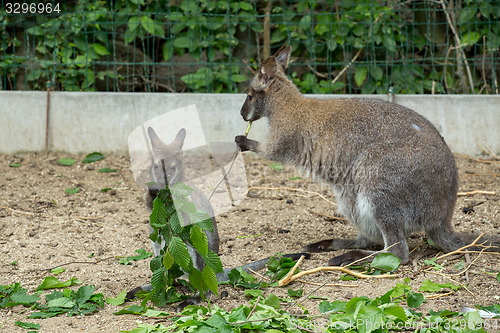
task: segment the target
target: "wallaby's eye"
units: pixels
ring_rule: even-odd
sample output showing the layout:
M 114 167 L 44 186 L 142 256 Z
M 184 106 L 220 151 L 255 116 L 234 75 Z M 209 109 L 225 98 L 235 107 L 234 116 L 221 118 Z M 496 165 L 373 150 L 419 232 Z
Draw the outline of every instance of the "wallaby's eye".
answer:
M 248 94 L 247 97 L 249 101 L 251 101 L 253 97 L 252 95 Z

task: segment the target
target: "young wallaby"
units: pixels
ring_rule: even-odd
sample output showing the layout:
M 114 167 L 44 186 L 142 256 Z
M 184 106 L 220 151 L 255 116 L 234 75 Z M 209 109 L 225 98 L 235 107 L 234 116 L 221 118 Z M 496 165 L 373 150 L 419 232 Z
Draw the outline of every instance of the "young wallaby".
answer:
M 200 189 L 184 179 L 183 174 L 183 154 L 182 149 L 186 135 L 186 131 L 184 128 L 180 129 L 175 138 L 170 144 L 166 144 L 161 140 L 153 129 L 149 126 L 148 133 L 152 148 L 152 155 L 151 178 L 154 183 L 148 186 L 148 190 L 144 195 L 144 200 L 149 209 L 153 210 L 153 202 L 161 189 L 165 188 L 167 184 L 170 186 L 182 182 L 190 187 L 194 190 L 188 197 L 198 210 L 208 213 L 212 217 L 213 232 L 205 230 L 208 243 L 208 249 L 216 253 L 219 253 L 219 238 L 218 231 L 213 209 L 208 199 Z M 187 243 L 189 253 L 193 262 L 193 266 L 201 271 L 205 265 L 204 261 L 194 249 Z M 248 272 L 248 269 L 258 270 L 264 268 L 270 258 L 265 258 L 240 267 Z M 183 301 L 177 308 L 179 312 L 188 305 L 196 305 L 201 301 L 201 297 L 197 295 Z M 151 290 L 151 285 L 149 284 L 144 286 L 138 287 L 128 292 L 126 298 L 129 300 L 134 299 L 137 292 L 141 290 Z M 158 256 L 165 245 L 165 241 L 162 238 L 160 242 L 152 242 L 154 255 Z M 228 274 L 232 268 L 227 268 L 221 273 L 216 274 L 218 282 L 229 281 Z M 301 254 L 286 255 L 296 260 Z M 153 230 L 150 225 L 150 234 Z
M 324 182 L 332 186 L 338 205 L 338 211 L 350 220 L 358 232 L 357 238 L 325 240 L 305 246 L 302 250 L 309 252 L 328 251 L 342 249 L 360 249 L 383 245 L 387 250 L 400 258 L 403 264 L 409 263 L 409 253 L 406 238 L 415 232 L 423 230 L 446 253 L 471 243 L 475 236 L 456 233 L 451 224 L 458 186 L 458 173 L 452 153 L 435 127 L 422 116 L 407 108 L 397 104 L 375 99 L 335 99 L 323 100 L 306 98 L 287 77 L 285 72 L 289 62 L 291 47 L 286 47 L 264 61 L 252 80 L 240 113 L 245 121 L 254 121 L 267 116 L 269 124 L 269 135 L 262 143 L 238 135 L 235 140 L 242 151 L 253 151 L 275 161 L 292 164 L 316 180 Z M 332 258 L 328 265 L 345 265 L 368 255 L 374 251 L 357 250 Z M 494 246 L 491 250 L 500 251 L 500 239 L 492 236 L 484 239 Z

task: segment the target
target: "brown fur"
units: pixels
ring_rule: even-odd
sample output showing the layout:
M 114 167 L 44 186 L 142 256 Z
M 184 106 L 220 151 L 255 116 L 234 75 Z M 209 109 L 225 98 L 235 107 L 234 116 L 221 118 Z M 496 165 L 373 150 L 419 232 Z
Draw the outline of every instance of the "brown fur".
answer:
M 334 250 L 345 248 L 367 248 L 379 245 L 386 247 L 393 245 L 388 251 L 398 256 L 404 264 L 409 262 L 409 254 L 406 238 L 415 232 L 423 230 L 443 250 L 448 252 L 470 243 L 474 236 L 455 233 L 451 222 L 455 205 L 458 186 L 458 174 L 453 156 L 440 134 L 430 122 L 416 112 L 397 104 L 375 99 L 313 99 L 303 96 L 285 74 L 291 51 L 289 46 L 263 62 L 250 84 L 247 98 L 241 110 L 242 117 L 247 121 L 254 121 L 264 117 L 268 118 L 270 130 L 267 139 L 261 143 L 238 135 L 235 140 L 242 151 L 249 150 L 279 162 L 292 164 L 316 180 L 326 183 L 332 187 L 336 196 L 339 212 L 346 216 L 358 230 L 358 237 L 354 239 L 331 239 L 308 245 L 302 250 L 309 251 Z M 352 251 L 331 260 L 331 265 L 346 264 L 370 253 L 369 251 Z M 493 240 L 495 247 L 500 244 L 497 240 Z

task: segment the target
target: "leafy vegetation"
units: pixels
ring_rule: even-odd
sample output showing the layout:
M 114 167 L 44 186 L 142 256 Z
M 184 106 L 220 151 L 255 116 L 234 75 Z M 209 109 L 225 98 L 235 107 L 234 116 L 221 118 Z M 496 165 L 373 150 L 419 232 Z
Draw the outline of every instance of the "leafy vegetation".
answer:
M 142 249 L 135 250 L 136 253 L 138 253 L 138 255 L 125 257 L 126 258 L 121 258 L 119 261 L 119 263 L 125 265 L 129 265 L 130 263 L 130 261 L 136 261 L 144 259 L 146 259 L 152 256 L 153 254 L 152 252 L 148 252 L 144 249 L 140 248 Z
M 193 189 L 182 183 L 178 183 L 161 190 L 153 202 L 153 207 L 150 219 L 150 224 L 153 229 L 150 239 L 154 242 L 164 240 L 165 244 L 159 255 L 151 260 L 150 266 L 152 273 L 151 284 L 152 290 L 142 295 L 144 298 L 141 305 L 145 306 L 150 299 L 158 307 L 178 301 L 186 297 L 176 292 L 174 285 L 175 280 L 188 287 L 193 291 L 197 291 L 203 299 L 208 291 L 218 295 L 218 287 L 216 274 L 223 271 L 219 255 L 208 248 L 208 242 L 204 230 L 213 231 L 212 220 L 208 213 L 199 210 L 187 197 L 192 193 Z M 195 267 L 188 250 L 188 246 L 202 258 L 206 265 L 201 272 Z M 179 278 L 185 274 L 188 276 L 188 282 Z
M 0 11 L 0 33 L 2 37 L 0 60 L 3 90 L 46 89 L 66 90 L 236 92 L 241 92 L 251 75 L 247 61 L 255 68 L 263 54 L 276 50 L 287 42 L 293 46 L 293 60 L 289 73 L 302 92 L 313 93 L 494 93 L 498 93 L 498 54 L 500 43 L 500 7 L 496 1 L 463 1 L 455 5 L 437 2 L 310 1 L 304 0 L 273 2 L 268 7 L 265 1 L 158 0 L 154 2 L 121 0 L 111 2 L 101 1 L 80 1 L 66 8 L 64 15 L 48 20 L 39 19 L 38 24 L 24 31 L 18 17 Z M 268 36 L 266 18 L 270 16 Z M 340 76 L 341 69 L 347 70 Z

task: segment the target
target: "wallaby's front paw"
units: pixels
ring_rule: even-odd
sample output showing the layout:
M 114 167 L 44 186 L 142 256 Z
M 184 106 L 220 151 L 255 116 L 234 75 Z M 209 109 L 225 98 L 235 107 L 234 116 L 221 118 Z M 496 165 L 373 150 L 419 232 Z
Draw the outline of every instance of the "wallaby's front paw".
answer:
M 255 151 L 257 145 L 257 141 L 252 140 L 242 135 L 239 135 L 235 137 L 235 141 L 237 145 L 242 152 L 252 150 L 250 151 Z

